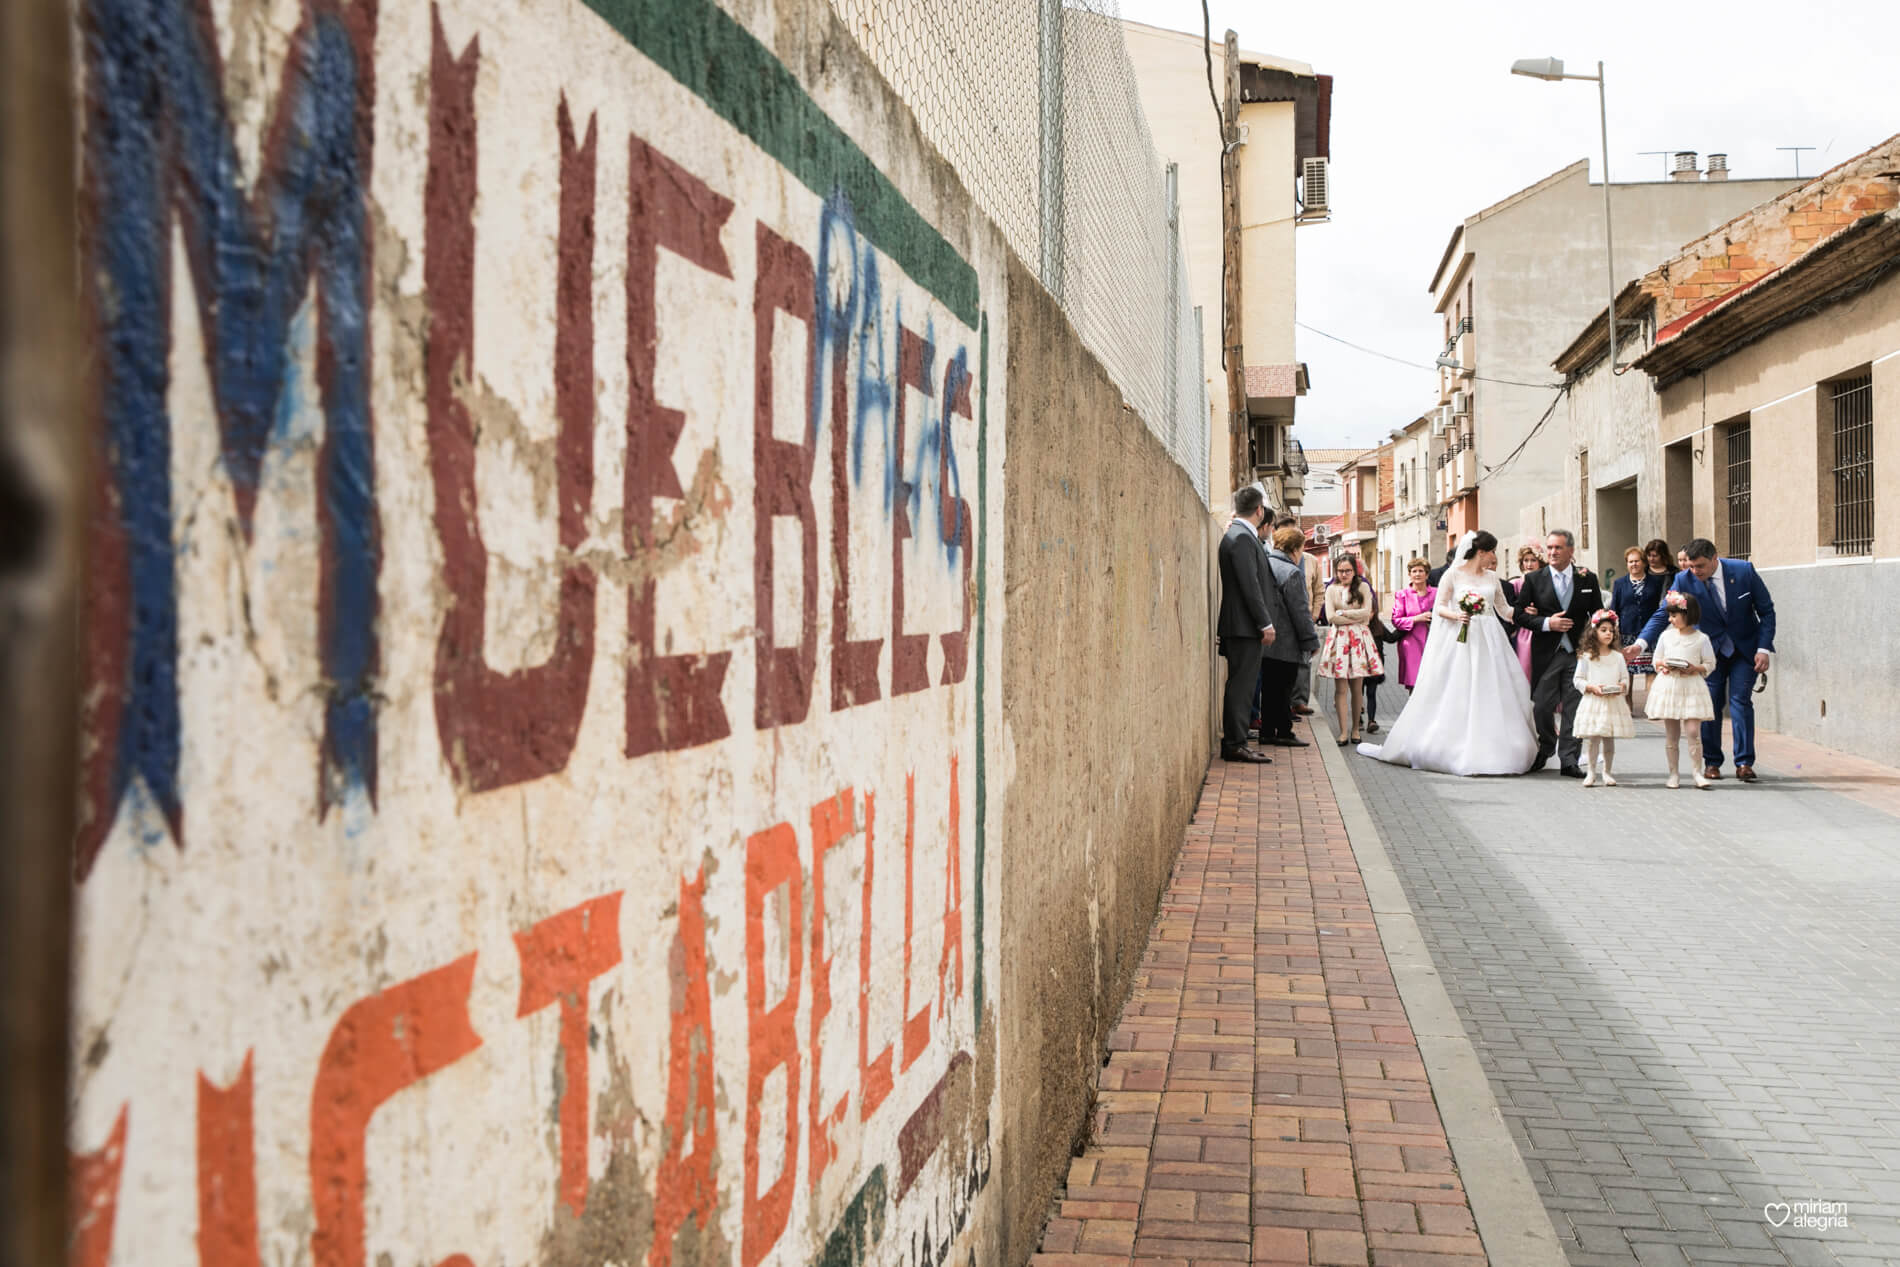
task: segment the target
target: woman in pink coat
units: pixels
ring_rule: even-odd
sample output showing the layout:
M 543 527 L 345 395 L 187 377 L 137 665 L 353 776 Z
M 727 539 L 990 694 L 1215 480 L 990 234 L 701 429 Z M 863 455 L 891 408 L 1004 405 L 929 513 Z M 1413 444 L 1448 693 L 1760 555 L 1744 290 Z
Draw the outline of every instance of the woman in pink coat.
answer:
M 1535 546 L 1527 545 L 1520 548 L 1517 557 L 1520 576 L 1516 584 L 1507 584 L 1507 592 L 1515 604 L 1525 579 L 1545 566 L 1545 560 Z M 1519 660 L 1528 681 L 1532 679 L 1531 632 L 1527 627 L 1516 630 L 1515 639 Z M 1534 606 L 1524 608 L 1527 615 L 1538 615 Z
M 1431 627 L 1436 591 L 1429 583 L 1430 565 L 1425 559 L 1413 559 L 1408 565 L 1409 585 L 1394 595 L 1392 614 L 1394 629 L 1402 636 L 1396 645 L 1400 682 L 1410 692 L 1415 685 L 1420 665 Z

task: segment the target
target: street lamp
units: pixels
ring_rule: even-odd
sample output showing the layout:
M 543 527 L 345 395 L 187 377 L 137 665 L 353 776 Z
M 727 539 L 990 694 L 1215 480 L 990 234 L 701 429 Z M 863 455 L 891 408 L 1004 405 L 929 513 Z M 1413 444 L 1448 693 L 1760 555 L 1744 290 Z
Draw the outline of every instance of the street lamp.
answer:
M 1611 394 L 1609 402 L 1613 410 L 1613 383 L 1617 372 L 1615 326 L 1616 282 L 1611 223 L 1611 200 L 1607 137 L 1607 113 L 1604 92 L 1604 66 L 1599 60 L 1596 75 L 1565 74 L 1563 60 L 1556 58 L 1535 58 L 1515 60 L 1511 69 L 1512 74 L 1550 81 L 1571 80 L 1593 81 L 1598 84 L 1602 151 L 1602 167 L 1609 302 L 1607 313 L 1609 366 L 1612 375 L 1606 381 Z

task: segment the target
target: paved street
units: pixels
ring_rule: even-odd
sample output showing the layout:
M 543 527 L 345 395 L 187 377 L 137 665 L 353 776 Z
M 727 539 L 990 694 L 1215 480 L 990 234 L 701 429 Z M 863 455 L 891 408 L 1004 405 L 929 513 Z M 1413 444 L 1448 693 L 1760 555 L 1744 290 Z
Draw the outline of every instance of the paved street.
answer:
M 1531 778 L 1466 780 L 1394 768 L 1353 755 L 1348 764 L 1394 863 L 1434 961 L 1569 1257 L 1574 1264 L 1864 1264 L 1900 1262 L 1900 773 L 1773 737 L 1764 742 L 1756 787 L 1726 779 L 1710 792 L 1666 791 L 1659 729 L 1639 722 L 1639 739 L 1618 745 L 1619 788 L 1585 790 L 1552 772 Z M 1381 720 L 1390 724 L 1405 693 L 1383 687 Z M 1804 1210 L 1804 1200 L 1841 1204 Z
M 1224 1267 L 1228 1264 L 1411 1264 L 1415 1267 L 1482 1267 L 1486 1260 L 1417 1044 L 1401 1004 L 1361 875 L 1317 748 L 1277 753 L 1272 767 L 1213 763 L 1129 999 L 1109 1043 L 1091 1135 L 1054 1204 L 1037 1267 Z

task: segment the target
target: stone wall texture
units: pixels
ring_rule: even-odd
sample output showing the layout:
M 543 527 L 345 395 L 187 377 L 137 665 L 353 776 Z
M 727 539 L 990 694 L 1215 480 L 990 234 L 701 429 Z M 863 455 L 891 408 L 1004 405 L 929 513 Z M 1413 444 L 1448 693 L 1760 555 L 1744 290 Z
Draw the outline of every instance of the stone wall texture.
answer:
M 1208 520 L 1193 491 L 820 0 L 458 0 L 395 6 L 364 0 L 78 0 L 81 268 L 95 452 L 87 559 L 71 1129 L 76 1264 L 620 1264 L 624 1267 L 970 1267 L 1023 1262 L 1074 1139 L 1207 759 Z

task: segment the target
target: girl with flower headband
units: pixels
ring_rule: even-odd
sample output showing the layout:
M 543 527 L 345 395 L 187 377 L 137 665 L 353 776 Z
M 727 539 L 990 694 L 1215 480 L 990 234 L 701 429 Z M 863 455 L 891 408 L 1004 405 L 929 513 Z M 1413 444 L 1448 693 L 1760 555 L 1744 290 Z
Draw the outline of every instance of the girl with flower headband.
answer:
M 1697 723 L 1714 718 L 1711 696 L 1703 680 L 1718 664 L 1711 639 L 1697 628 L 1700 620 L 1699 602 L 1693 595 L 1671 589 L 1662 599 L 1669 624 L 1660 634 L 1653 656 L 1657 678 L 1644 708 L 1649 718 L 1663 721 L 1669 774 L 1666 787 L 1680 787 L 1678 768 L 1680 739 L 1686 729 L 1695 784 L 1702 789 L 1713 785 L 1704 775 L 1700 727 Z
M 1612 609 L 1602 609 L 1592 615 L 1580 642 L 1573 682 L 1581 698 L 1573 724 L 1573 734 L 1586 742 L 1584 787 L 1617 785 L 1612 773 L 1616 740 L 1634 737 L 1634 727 L 1628 703 L 1628 672 L 1620 652 L 1621 636 L 1618 614 Z

